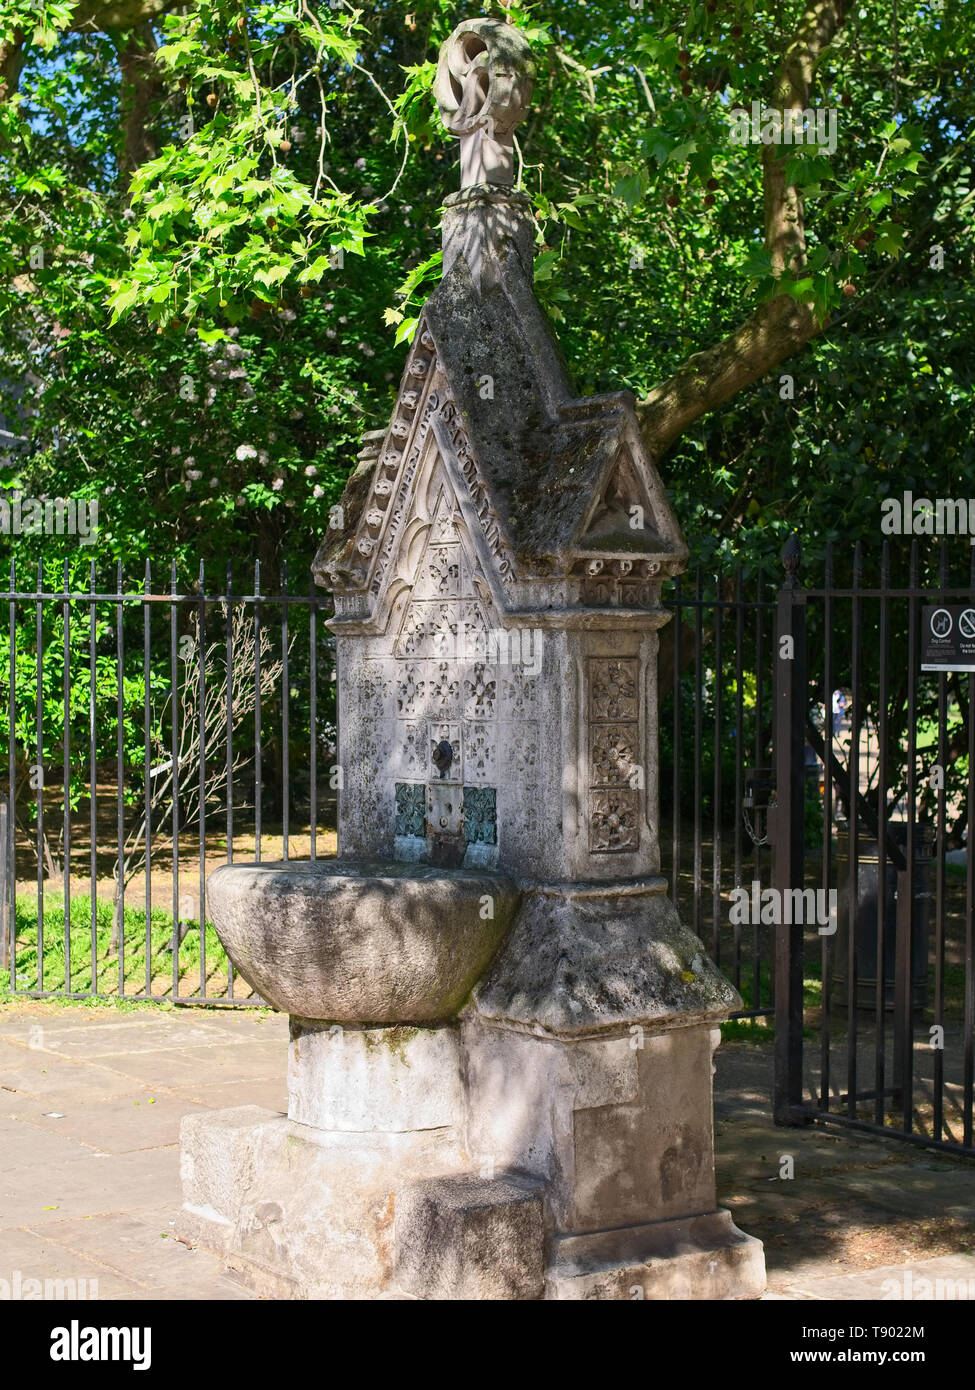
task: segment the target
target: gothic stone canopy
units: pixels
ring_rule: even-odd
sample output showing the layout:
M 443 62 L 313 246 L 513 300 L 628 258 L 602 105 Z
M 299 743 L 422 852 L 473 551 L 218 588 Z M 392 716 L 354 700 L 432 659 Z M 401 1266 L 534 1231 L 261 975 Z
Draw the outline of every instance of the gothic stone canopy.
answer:
M 435 475 L 446 480 L 499 616 L 556 608 L 655 608 L 661 580 L 683 568 L 687 552 L 674 513 L 640 438 L 632 396 L 625 392 L 580 399 L 574 396 L 562 358 L 532 288 L 530 204 L 523 194 L 480 186 L 452 196 L 444 213 L 445 275 L 423 310 L 388 430 L 366 434 L 359 461 L 315 561 L 316 578 L 336 593 L 336 620 L 381 627 L 394 590 L 412 584 L 411 559 L 422 553 L 415 531 L 416 499 Z

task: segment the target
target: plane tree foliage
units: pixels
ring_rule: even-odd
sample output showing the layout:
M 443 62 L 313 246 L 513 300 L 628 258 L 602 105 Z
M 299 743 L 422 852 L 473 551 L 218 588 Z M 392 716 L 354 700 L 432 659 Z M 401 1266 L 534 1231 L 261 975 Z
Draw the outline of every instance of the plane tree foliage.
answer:
M 420 305 L 439 275 L 439 209 L 458 181 L 456 144 L 442 130 L 430 92 L 438 46 L 456 23 L 492 7 L 435 0 L 369 3 L 225 0 L 0 0 L 0 411 L 19 443 L 4 454 L 0 486 L 30 495 L 98 498 L 99 534 L 89 549 L 66 537 L 3 537 L 3 555 L 87 583 L 90 562 L 140 580 L 146 563 L 191 581 L 203 556 L 212 576 L 259 562 L 268 591 L 280 583 L 285 562 L 300 585 L 365 431 L 385 422 Z M 695 554 L 708 562 L 770 564 L 793 529 L 816 564 L 829 540 L 845 555 L 856 540 L 879 543 L 880 498 L 907 490 L 933 497 L 975 494 L 973 447 L 973 9 L 965 0 L 662 0 L 514 0 L 499 10 L 532 41 L 539 70 L 532 112 L 518 132 L 518 173 L 536 214 L 536 282 L 582 393 L 628 388 Z M 835 122 L 835 148 L 761 141 L 762 111 L 819 111 Z M 734 121 L 759 110 L 758 140 L 734 141 Z

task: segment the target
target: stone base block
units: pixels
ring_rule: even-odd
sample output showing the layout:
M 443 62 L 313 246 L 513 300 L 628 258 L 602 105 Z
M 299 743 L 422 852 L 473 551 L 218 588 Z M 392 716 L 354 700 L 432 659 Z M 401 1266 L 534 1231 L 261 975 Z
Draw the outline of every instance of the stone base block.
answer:
M 409 1133 L 325 1133 L 254 1105 L 184 1118 L 181 1129 L 181 1169 L 184 1197 L 176 1234 L 221 1255 L 242 1280 L 262 1296 L 283 1299 L 382 1299 L 395 1298 L 488 1300 L 583 1299 L 743 1299 L 760 1297 L 766 1283 L 761 1243 L 738 1230 L 726 1211 L 589 1234 L 554 1235 L 545 1215 L 549 1195 L 544 1181 L 508 1172 L 488 1181 L 465 1171 L 470 1162 L 451 1128 Z
M 546 1300 L 739 1300 L 760 1298 L 766 1287 L 763 1243 L 736 1228 L 729 1212 L 719 1208 L 715 1213 L 591 1235 L 565 1237 L 556 1243 L 545 1284 Z
M 184 1201 L 176 1233 L 222 1255 L 247 1284 L 266 1297 L 312 1299 L 373 1299 L 393 1294 L 394 1214 L 400 1194 L 414 1183 L 463 1169 L 466 1163 L 453 1129 L 439 1129 L 410 1133 L 325 1133 L 258 1106 L 184 1117 L 180 1142 Z
M 395 1220 L 395 1278 L 402 1291 L 427 1300 L 537 1300 L 543 1295 L 545 1260 L 545 1225 L 542 1187 L 508 1175 L 487 1179 L 464 1174 L 417 1184 L 399 1197 Z
M 429 1029 L 405 1027 L 349 1029 L 291 1018 L 288 1069 L 289 1119 L 323 1131 L 405 1132 L 435 1129 L 462 1124 L 464 1101 L 458 1028 L 452 1027 Z

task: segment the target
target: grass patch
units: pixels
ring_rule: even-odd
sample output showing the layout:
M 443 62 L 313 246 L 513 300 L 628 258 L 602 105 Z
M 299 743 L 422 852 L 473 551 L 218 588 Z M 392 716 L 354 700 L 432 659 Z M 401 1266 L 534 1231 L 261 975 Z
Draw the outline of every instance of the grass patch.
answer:
M 95 992 L 111 996 L 146 992 L 147 974 L 151 994 L 172 990 L 173 977 L 191 988 L 180 990 L 184 997 L 199 985 L 201 956 L 199 921 L 189 920 L 182 922 L 183 939 L 173 957 L 173 917 L 162 908 L 152 910 L 148 922 L 144 909 L 125 908 L 121 954 L 111 946 L 113 908 L 110 902 L 96 901 L 93 924 L 90 897 L 72 898 L 66 948 L 63 905 L 46 904 L 43 921 L 43 971 L 39 970 L 37 901 L 31 896 L 16 899 L 16 982 L 18 991 L 43 989 L 66 994 Z M 229 960 L 212 925 L 205 924 L 205 977 L 227 977 Z M 5 971 L 3 997 L 10 998 L 9 977 Z M 93 980 L 92 957 L 96 961 Z
M 767 1044 L 773 1041 L 775 1036 L 774 1024 L 770 1018 L 744 1019 L 731 1019 L 721 1024 L 722 1041 L 736 1041 Z

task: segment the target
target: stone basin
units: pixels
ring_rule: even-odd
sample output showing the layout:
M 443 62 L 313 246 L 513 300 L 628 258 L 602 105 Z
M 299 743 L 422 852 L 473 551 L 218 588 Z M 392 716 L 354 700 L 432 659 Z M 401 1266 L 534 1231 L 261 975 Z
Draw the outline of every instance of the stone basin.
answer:
M 319 860 L 237 864 L 221 866 L 207 880 L 207 911 L 236 970 L 269 1004 L 296 1017 L 352 1024 L 434 1024 L 454 1017 L 492 960 L 513 919 L 521 894 L 511 879 L 488 870 L 438 867 L 414 863 Z M 486 899 L 491 898 L 493 916 L 482 916 Z

